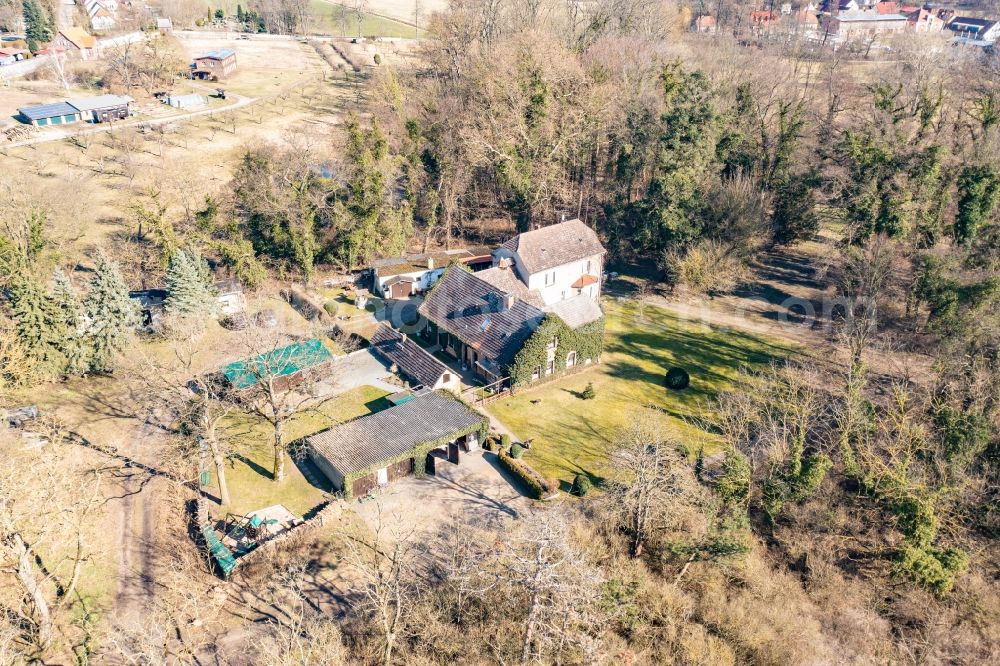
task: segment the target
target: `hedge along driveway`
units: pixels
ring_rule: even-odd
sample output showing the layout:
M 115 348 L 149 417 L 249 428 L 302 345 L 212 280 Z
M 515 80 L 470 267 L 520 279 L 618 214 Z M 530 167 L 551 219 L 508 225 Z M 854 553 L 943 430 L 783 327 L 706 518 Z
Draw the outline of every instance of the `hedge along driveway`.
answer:
M 709 413 L 716 393 L 730 385 L 742 367 L 764 367 L 772 361 L 797 353 L 795 349 L 777 341 L 731 329 L 718 328 L 681 319 L 663 309 L 647 305 L 642 320 L 633 302 L 609 299 L 603 302 L 606 315 L 606 334 L 602 364 L 578 374 L 559 378 L 491 404 L 487 409 L 522 439 L 535 438 L 524 460 L 541 473 L 569 483 L 580 472 L 599 482 L 614 444 L 610 441 L 616 430 L 638 409 L 651 404 L 668 412 L 674 433 L 693 450 L 703 443 L 708 454 L 719 448 L 718 440 L 686 420 Z M 681 366 L 691 375 L 691 387 L 679 392 L 666 390 L 664 380 L 668 367 Z M 579 397 L 589 381 L 593 383 L 597 397 L 586 401 Z

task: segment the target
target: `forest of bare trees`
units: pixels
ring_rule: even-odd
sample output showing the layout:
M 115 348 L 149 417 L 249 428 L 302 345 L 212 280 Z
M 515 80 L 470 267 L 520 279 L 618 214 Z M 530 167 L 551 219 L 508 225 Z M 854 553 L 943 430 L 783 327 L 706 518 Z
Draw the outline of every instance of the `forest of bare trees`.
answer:
M 108 166 L 134 192 L 108 247 L 75 247 L 76 236 L 51 234 L 52 218 L 71 218 L 91 202 L 85 184 L 33 189 L 15 172 L 0 180 L 0 276 L 6 299 L 0 317 L 0 397 L 6 407 L 41 398 L 53 386 L 74 388 L 64 419 L 43 420 L 45 445 L 33 449 L 7 440 L 0 476 L 0 664 L 93 662 L 110 654 L 123 663 L 402 664 L 983 664 L 1000 662 L 1000 562 L 994 557 L 1000 532 L 1000 83 L 995 55 L 957 49 L 864 59 L 848 49 L 820 51 L 798 40 L 752 44 L 724 29 L 711 36 L 688 32 L 694 7 L 649 0 L 456 0 L 430 18 L 412 66 L 374 65 L 357 76 L 359 107 L 322 140 L 294 132 L 234 149 L 232 178 L 206 194 L 168 164 L 152 179 L 130 159 L 144 145 L 133 128 L 115 130 Z M 276 280 L 312 288 L 324 271 L 346 273 L 406 251 L 495 242 L 570 216 L 581 218 L 606 241 L 609 268 L 645 276 L 634 294 L 642 324 L 647 299 L 724 299 L 808 244 L 817 264 L 817 291 L 834 304 L 822 326 L 797 332 L 806 350 L 762 368 L 738 368 L 723 390 L 702 395 L 695 419 L 636 403 L 624 427 L 601 433 L 611 455 L 591 494 L 535 504 L 514 518 L 446 520 L 424 533 L 400 533 L 345 518 L 225 581 L 216 578 L 189 533 L 194 479 L 210 468 L 227 506 L 236 494 L 226 481 L 239 439 L 221 425 L 237 411 L 268 426 L 275 484 L 290 468 L 288 422 L 314 401 L 308 389 L 281 392 L 260 368 L 253 389 L 234 399 L 213 382 L 198 345 L 215 299 L 209 267 L 237 278 L 250 293 Z M 119 617 L 80 594 L 81 581 L 102 576 L 93 544 L 116 501 L 140 492 L 127 477 L 159 492 L 146 604 Z M 123 91 L 158 88 L 178 62 L 174 51 L 146 47 L 110 64 L 105 79 Z M 138 311 L 127 291 L 163 279 L 191 299 L 168 302 L 166 331 L 137 342 Z M 131 418 L 165 442 L 92 442 L 68 431 L 82 408 L 109 418 Z M 309 14 L 308 2 L 253 4 L 273 32 L 299 33 Z M 271 353 L 291 337 L 249 324 L 227 351 L 242 358 Z M 721 27 L 749 6 L 716 2 Z

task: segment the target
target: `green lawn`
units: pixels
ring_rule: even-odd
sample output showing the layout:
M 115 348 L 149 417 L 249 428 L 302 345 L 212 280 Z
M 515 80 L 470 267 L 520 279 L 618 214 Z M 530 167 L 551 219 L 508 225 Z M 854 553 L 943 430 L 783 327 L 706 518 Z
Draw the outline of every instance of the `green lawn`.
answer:
M 561 378 L 494 403 L 487 408 L 520 438 L 535 438 L 526 460 L 543 474 L 570 482 L 577 472 L 602 477 L 615 429 L 626 421 L 630 413 L 646 405 L 658 406 L 670 415 L 675 434 L 694 447 L 703 442 L 710 453 L 716 440 L 685 419 L 709 412 L 715 393 L 729 384 L 742 366 L 765 365 L 775 358 L 786 357 L 795 351 L 780 343 L 735 330 L 716 328 L 679 319 L 665 310 L 646 305 L 642 322 L 633 303 L 609 299 L 603 302 L 608 321 L 602 364 L 575 375 Z M 663 384 L 667 368 L 677 365 L 691 374 L 691 387 L 681 392 L 668 391 Z M 597 397 L 588 401 L 578 397 L 589 381 L 593 384 Z
M 247 415 L 238 415 L 225 425 L 225 434 L 235 440 L 237 454 L 226 469 L 232 504 L 220 507 L 219 512 L 223 515 L 228 512 L 242 514 L 276 504 L 281 504 L 301 517 L 324 500 L 323 493 L 331 490 L 322 474 L 308 461 L 296 462 L 286 459 L 285 477 L 281 483 L 276 483 L 270 478 L 273 461 L 272 437 L 273 430 L 269 424 Z M 290 423 L 286 440 L 290 442 L 323 430 L 334 424 L 384 409 L 391 405 L 385 398 L 389 392 L 370 386 L 363 386 L 325 401 L 313 409 L 301 412 Z M 314 479 L 320 482 L 319 486 L 313 485 L 303 474 L 302 468 L 310 470 Z M 213 471 L 208 489 L 209 493 L 217 492 L 217 482 Z
M 340 37 L 358 37 L 358 22 L 356 14 L 351 8 L 341 4 L 328 2 L 324 0 L 311 0 L 311 5 L 314 26 L 321 32 Z M 425 31 L 395 20 L 364 12 L 361 24 L 361 36 L 368 37 L 412 38 L 426 36 Z

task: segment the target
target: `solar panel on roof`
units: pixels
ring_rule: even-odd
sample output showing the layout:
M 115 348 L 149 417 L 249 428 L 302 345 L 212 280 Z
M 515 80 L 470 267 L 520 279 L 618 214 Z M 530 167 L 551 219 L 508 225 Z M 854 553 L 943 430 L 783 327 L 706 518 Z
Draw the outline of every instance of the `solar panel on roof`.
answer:
M 30 120 L 38 120 L 44 118 L 48 118 L 69 115 L 75 115 L 77 110 L 65 102 L 52 103 L 27 107 L 18 109 L 19 113 Z

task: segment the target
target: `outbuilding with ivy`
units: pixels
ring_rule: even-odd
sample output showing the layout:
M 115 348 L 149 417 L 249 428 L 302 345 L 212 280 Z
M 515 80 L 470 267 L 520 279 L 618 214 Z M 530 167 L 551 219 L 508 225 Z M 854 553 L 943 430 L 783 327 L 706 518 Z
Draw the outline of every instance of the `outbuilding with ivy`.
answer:
M 347 500 L 357 498 L 406 476 L 433 474 L 440 465 L 461 464 L 461 453 L 478 450 L 488 430 L 488 420 L 447 391 L 428 391 L 396 406 L 333 427 L 306 439 L 306 450 L 311 459 Z

